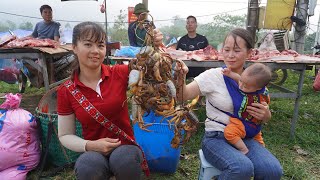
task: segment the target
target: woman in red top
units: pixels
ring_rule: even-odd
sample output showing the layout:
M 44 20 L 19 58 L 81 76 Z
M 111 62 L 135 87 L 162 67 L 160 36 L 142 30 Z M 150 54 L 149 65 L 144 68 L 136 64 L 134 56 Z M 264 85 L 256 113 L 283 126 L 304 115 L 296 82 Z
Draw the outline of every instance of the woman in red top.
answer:
M 62 85 L 58 91 L 58 133 L 59 139 L 64 146 L 69 149 L 76 152 L 84 152 L 77 160 L 75 166 L 76 179 L 108 179 L 112 176 L 115 176 L 117 180 L 140 179 L 142 170 L 141 166 L 142 158 L 142 154 L 140 149 L 129 141 L 119 139 L 119 137 L 104 127 L 89 115 L 69 91 L 66 86 Z M 126 92 L 128 83 L 129 70 L 127 65 L 123 65 L 109 66 L 102 64 L 106 54 L 106 35 L 103 29 L 98 25 L 92 22 L 84 22 L 74 26 L 72 44 L 74 53 L 77 57 L 76 64 L 71 80 L 75 86 L 91 103 L 98 110 L 111 122 L 121 129 L 134 140 L 133 131 L 131 127 L 129 118 Z M 76 118 L 82 125 L 84 139 L 75 135 L 75 124 Z M 155 43 L 159 45 L 162 41 L 162 35 L 159 31 L 155 30 Z

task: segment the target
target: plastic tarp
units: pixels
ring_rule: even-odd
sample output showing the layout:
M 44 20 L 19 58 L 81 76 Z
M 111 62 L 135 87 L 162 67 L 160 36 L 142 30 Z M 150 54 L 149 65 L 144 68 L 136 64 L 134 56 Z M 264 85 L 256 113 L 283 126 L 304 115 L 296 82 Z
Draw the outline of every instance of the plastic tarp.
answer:
M 11 31 L 19 38 L 21 38 L 29 35 L 33 32 L 32 31 L 19 29 L 18 29 Z M 11 34 L 8 32 L 0 32 L 0 38 L 6 36 Z
M 136 54 L 138 54 L 141 48 L 140 47 L 126 46 L 121 46 L 120 50 L 117 49 L 114 54 L 114 56 L 119 57 L 136 57 Z

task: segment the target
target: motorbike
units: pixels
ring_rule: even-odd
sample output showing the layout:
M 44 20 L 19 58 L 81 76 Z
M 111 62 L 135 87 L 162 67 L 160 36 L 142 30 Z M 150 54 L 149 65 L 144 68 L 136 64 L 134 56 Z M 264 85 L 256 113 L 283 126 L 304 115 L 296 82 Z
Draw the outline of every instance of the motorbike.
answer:
M 0 80 L 9 84 L 18 84 L 19 90 L 19 92 L 23 93 L 25 90 L 27 84 L 26 77 L 27 79 L 28 70 L 23 64 L 20 60 L 12 59 L 0 59 Z
M 288 77 L 288 74 L 287 69 L 276 69 L 272 71 L 272 76 L 271 83 L 279 85 L 281 85 L 285 82 Z
M 320 44 L 316 43 L 318 44 L 310 49 L 314 49 L 317 51 L 313 54 L 315 55 L 318 55 L 319 57 L 320 53 Z M 318 65 L 315 65 L 315 76 L 313 77 L 316 77 L 319 70 L 320 69 Z

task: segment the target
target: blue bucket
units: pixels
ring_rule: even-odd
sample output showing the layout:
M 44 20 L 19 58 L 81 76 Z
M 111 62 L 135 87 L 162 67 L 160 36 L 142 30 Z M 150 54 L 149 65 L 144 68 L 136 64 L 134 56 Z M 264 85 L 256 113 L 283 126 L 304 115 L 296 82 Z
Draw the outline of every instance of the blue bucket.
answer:
M 152 112 L 147 115 L 143 117 L 145 123 L 153 122 L 153 124 L 147 128 L 150 132 L 143 130 L 136 124 L 133 126 L 134 134 L 136 140 L 143 150 L 145 154 L 150 171 L 156 172 L 167 173 L 174 173 L 178 166 L 181 149 L 180 147 L 176 149 L 171 147 L 171 141 L 174 136 L 173 126 L 170 128 L 166 118 L 164 120 L 162 116 L 157 116 Z

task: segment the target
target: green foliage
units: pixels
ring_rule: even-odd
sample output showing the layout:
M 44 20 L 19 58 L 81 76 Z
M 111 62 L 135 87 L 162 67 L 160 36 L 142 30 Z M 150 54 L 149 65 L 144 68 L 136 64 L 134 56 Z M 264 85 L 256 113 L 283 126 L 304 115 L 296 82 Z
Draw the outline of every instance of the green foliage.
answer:
M 33 30 L 33 24 L 30 22 L 25 22 L 23 23 L 22 23 L 19 25 L 19 29 L 28 30 Z
M 6 21 L 6 22 L 8 26 L 9 29 L 12 30 L 16 29 L 17 27 L 15 23 L 9 20 Z
M 246 15 L 235 15 L 224 14 L 220 15 L 214 16 L 212 22 L 210 23 L 198 26 L 198 32 L 206 36 L 209 42 L 212 46 L 216 47 L 221 43 L 222 43 L 226 35 L 230 30 L 235 28 L 237 27 L 241 27 L 245 28 Z
M 0 32 L 7 32 L 9 30 L 14 30 L 18 28 L 21 29 L 28 30 L 32 30 L 33 28 L 33 24 L 30 22 L 24 22 L 20 24 L 17 24 L 9 20 L 8 20 L 4 22 L 0 22 Z
M 8 84 L 4 82 L 0 81 L 0 93 L 7 93 L 11 92 L 12 93 L 19 93 L 19 91 L 18 84 Z M 26 86 L 26 89 L 25 94 L 28 95 L 39 95 L 44 94 L 45 90 L 44 88 L 40 88 L 40 89 L 33 87 L 28 86 L 27 88 Z
M 124 12 L 126 11 L 120 10 L 120 14 L 116 17 L 114 25 L 112 28 L 108 28 L 109 34 L 110 38 L 111 36 L 111 41 L 117 41 L 121 42 L 121 45 L 125 45 L 125 46 L 129 45 L 128 34 L 127 27 L 128 29 L 127 20 L 127 16 Z
M 116 29 L 124 29 L 126 28 L 125 24 L 126 26 L 127 18 L 126 20 L 127 15 L 123 13 L 125 12 L 122 10 L 120 10 L 120 14 L 118 15 L 117 16 L 115 20 L 115 23 L 113 28 Z
M 161 32 L 165 35 L 171 37 L 171 38 L 174 37 L 178 38 L 180 35 L 180 37 L 186 34 L 186 30 L 185 26 L 187 21 L 178 16 L 174 16 L 172 21 L 172 25 L 165 26 L 160 28 Z M 168 44 L 171 39 L 168 39 L 164 38 L 164 43 L 167 44 Z
M 304 54 L 313 54 L 313 49 L 311 49 L 314 45 L 316 34 L 317 33 L 314 33 L 306 35 L 304 47 Z
M 71 23 L 66 23 L 64 28 L 67 29 L 72 29 L 72 28 L 70 24 Z
M 0 22 L 0 32 L 6 32 L 10 29 L 9 25 L 5 22 L 6 23 Z M 11 30 L 13 30 L 12 28 Z

